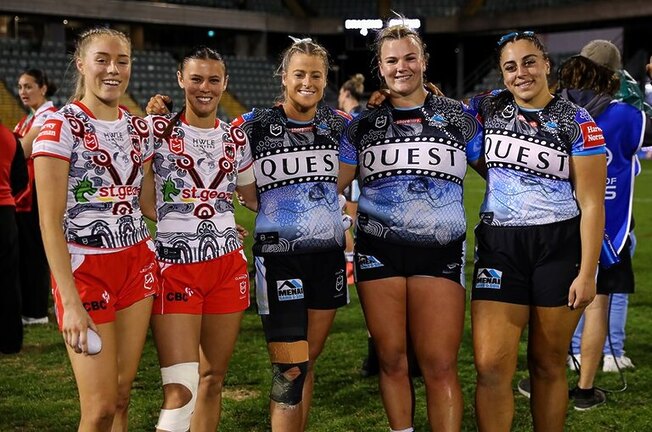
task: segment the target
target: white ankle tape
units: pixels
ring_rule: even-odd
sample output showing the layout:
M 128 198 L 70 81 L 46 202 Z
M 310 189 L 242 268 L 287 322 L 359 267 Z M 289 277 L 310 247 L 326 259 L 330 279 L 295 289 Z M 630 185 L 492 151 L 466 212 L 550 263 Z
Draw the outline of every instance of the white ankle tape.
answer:
M 190 362 L 176 364 L 165 368 L 161 368 L 162 384 L 179 384 L 185 386 L 191 393 L 191 400 L 185 405 L 181 407 L 173 409 L 161 409 L 156 427 L 157 429 L 170 432 L 185 432 L 189 430 L 191 418 L 195 406 L 199 377 L 198 366 L 198 362 Z
M 395 430 L 390 428 L 390 432 L 414 432 L 414 428 L 413 427 L 409 427 L 409 428 L 399 430 Z

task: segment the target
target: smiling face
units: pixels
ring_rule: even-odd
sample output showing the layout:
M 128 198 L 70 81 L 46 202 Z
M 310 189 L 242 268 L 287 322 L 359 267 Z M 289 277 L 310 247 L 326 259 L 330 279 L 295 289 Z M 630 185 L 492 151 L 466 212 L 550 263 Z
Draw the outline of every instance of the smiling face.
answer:
M 309 119 L 314 116 L 318 102 L 323 98 L 324 90 L 326 86 L 326 77 L 327 71 L 325 63 L 321 57 L 314 55 L 309 55 L 301 53 L 294 53 L 289 61 L 287 68 L 282 75 L 282 83 L 285 89 L 285 100 L 283 105 L 289 117 L 294 117 L 299 120 Z
M 423 93 L 423 76 L 426 69 L 426 64 L 420 44 L 412 37 L 404 37 L 399 39 L 390 39 L 385 41 L 380 48 L 379 59 L 379 69 L 380 73 L 391 92 L 401 97 L 409 97 L 418 93 Z
M 225 72 L 225 68 L 224 63 L 218 60 L 208 59 L 189 59 L 184 63 L 182 71 L 178 72 L 178 80 L 179 86 L 185 91 L 186 105 L 186 118 L 190 124 L 200 127 L 212 127 L 215 120 L 217 108 L 222 95 L 227 86 L 228 77 Z
M 90 106 L 99 103 L 114 107 L 118 105 L 118 100 L 125 92 L 129 82 L 131 69 L 130 48 L 123 40 L 117 37 L 105 35 L 95 37 L 89 41 L 82 54 L 76 61 L 76 65 L 84 80 L 84 96 L 81 101 Z
M 20 99 L 25 106 L 34 111 L 44 103 L 46 102 L 45 94 L 47 90 L 46 86 L 39 87 L 39 86 L 34 77 L 28 74 L 24 74 L 20 76 L 18 83 L 18 90 Z
M 528 108 L 543 108 L 552 98 L 549 91 L 547 77 L 550 71 L 550 64 L 543 52 L 539 49 L 528 39 L 520 39 L 513 42 L 507 42 L 500 53 L 500 66 L 505 86 L 513 95 L 518 105 Z

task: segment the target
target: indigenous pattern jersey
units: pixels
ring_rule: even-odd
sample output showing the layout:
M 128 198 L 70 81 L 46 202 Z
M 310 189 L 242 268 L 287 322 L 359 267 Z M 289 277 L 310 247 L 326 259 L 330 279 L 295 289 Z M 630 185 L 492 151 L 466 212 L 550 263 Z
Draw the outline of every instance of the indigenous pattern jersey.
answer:
M 481 126 L 467 107 L 460 102 L 428 94 L 423 106 L 412 109 L 396 109 L 386 104 L 376 109 L 364 112 L 353 120 L 347 132 L 347 140 L 341 150 L 343 163 L 358 164 L 361 189 L 356 228 L 368 235 L 399 244 L 436 247 L 464 238 L 466 230 L 462 183 L 467 167 L 467 160 L 473 161 L 479 159 L 482 142 Z
M 484 124 L 484 155 L 487 167 L 487 188 L 481 210 L 481 220 L 490 225 L 523 226 L 547 224 L 567 220 L 580 214 L 570 179 L 570 157 L 605 153 L 603 133 L 585 109 L 556 96 L 541 110 L 531 111 L 520 108 L 507 90 L 480 95 L 472 99 L 471 106 L 476 109 Z
M 47 119 L 34 143 L 33 157 L 46 156 L 62 159 L 70 163 L 68 182 L 67 205 L 64 221 L 65 236 L 68 242 L 80 246 L 110 249 L 130 246 L 150 237 L 142 216 L 139 201 L 143 171 L 143 163 L 152 157 L 152 149 L 147 122 L 120 109 L 119 119 L 115 121 L 100 121 L 79 101 L 62 108 Z
M 21 138 L 27 134 L 32 127 L 42 127 L 47 117 L 58 110 L 51 101 L 47 101 L 38 108 L 33 114 L 31 113 L 21 119 L 21 120 L 15 127 L 13 131 L 15 133 Z
M 253 154 L 259 204 L 256 222 L 254 251 L 255 255 L 304 253 L 342 248 L 344 244 L 344 232 L 336 185 L 339 165 L 338 160 L 340 143 L 344 129 L 350 118 L 347 114 L 320 104 L 312 122 L 299 123 L 287 118 L 281 105 L 267 109 L 255 109 L 233 121 L 235 125 L 240 125 L 249 138 Z
M 155 174 L 157 211 L 157 226 L 156 249 L 160 260 L 172 263 L 193 263 L 213 259 L 242 247 L 235 228 L 233 197 L 238 173 L 251 168 L 252 159 L 246 135 L 239 129 L 217 119 L 214 128 L 202 129 L 189 125 L 183 116 L 166 132 L 173 115 L 148 117 L 154 136 L 154 152 L 153 169 Z
M 615 249 L 620 253 L 628 237 L 632 215 L 635 170 L 637 165 L 636 155 L 642 144 L 645 131 L 645 114 L 632 106 L 625 103 L 614 101 L 599 115 L 595 119 L 596 123 L 603 131 L 606 142 L 607 162 L 607 180 L 605 197 L 606 231 Z

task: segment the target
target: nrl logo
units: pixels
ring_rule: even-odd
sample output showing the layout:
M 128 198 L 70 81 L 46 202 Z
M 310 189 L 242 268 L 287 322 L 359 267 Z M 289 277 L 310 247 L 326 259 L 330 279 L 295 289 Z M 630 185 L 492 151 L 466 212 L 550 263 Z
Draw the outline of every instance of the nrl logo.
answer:
M 387 123 L 387 118 L 386 116 L 382 116 L 375 119 L 375 127 L 378 128 L 384 128 Z
M 169 141 L 169 147 L 171 152 L 175 154 L 183 154 L 184 150 L 184 143 L 183 138 L 177 137 L 172 137 Z
M 270 124 L 270 133 L 274 136 L 278 136 L 282 133 L 282 129 L 281 125 L 276 124 L 272 124 L 271 126 Z

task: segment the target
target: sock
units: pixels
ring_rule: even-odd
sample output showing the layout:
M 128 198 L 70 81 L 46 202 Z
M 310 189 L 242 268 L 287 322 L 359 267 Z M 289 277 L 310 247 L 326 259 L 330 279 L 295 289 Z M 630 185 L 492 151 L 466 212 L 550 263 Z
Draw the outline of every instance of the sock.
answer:
M 414 428 L 413 427 L 409 427 L 409 428 L 399 430 L 395 430 L 390 428 L 390 432 L 414 432 Z

